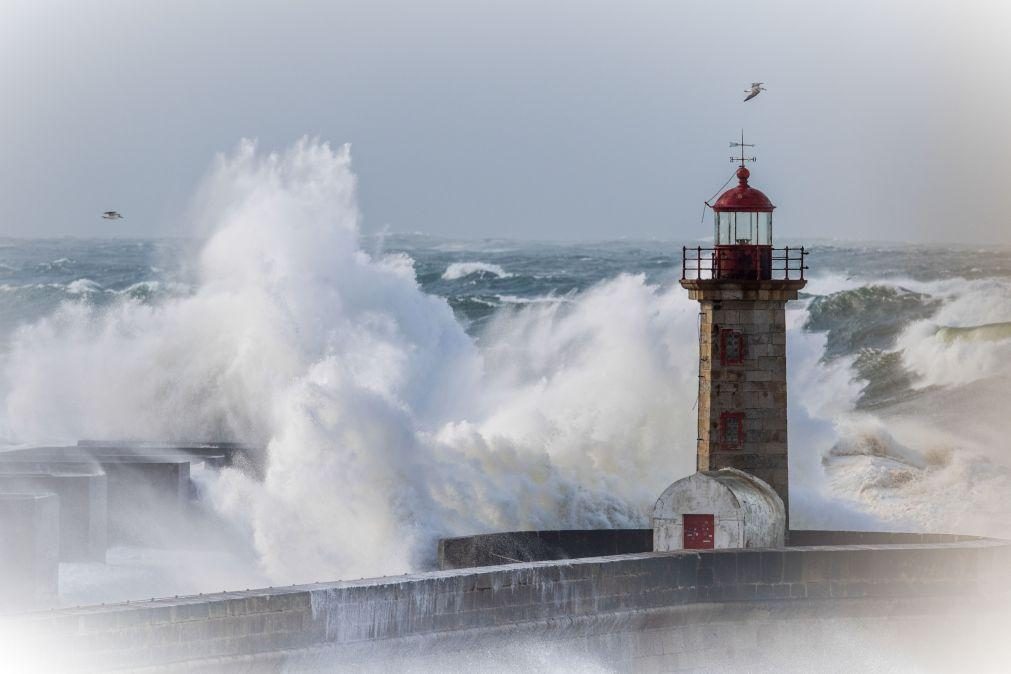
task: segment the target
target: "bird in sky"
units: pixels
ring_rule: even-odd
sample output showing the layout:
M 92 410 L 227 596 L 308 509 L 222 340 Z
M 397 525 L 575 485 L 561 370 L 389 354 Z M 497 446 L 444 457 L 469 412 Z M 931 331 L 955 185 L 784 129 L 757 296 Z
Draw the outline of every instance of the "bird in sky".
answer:
M 118 219 L 122 219 L 124 217 L 116 211 L 107 211 L 102 214 L 103 219 L 112 220 Z
M 746 102 L 757 96 L 762 91 L 767 90 L 761 85 L 765 84 L 761 82 L 756 82 L 751 84 L 751 88 L 744 90 L 748 95 L 744 100 Z

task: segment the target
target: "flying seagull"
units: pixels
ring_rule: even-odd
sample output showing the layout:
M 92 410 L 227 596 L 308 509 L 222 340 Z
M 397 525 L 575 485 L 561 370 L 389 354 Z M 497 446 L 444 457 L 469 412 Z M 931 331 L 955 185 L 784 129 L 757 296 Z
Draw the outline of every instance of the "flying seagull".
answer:
M 103 219 L 113 220 L 117 219 L 121 219 L 124 217 L 116 211 L 107 211 L 102 214 Z
M 767 90 L 761 85 L 765 84 L 761 82 L 752 83 L 750 88 L 745 90 L 748 95 L 744 100 L 745 102 L 757 96 L 762 91 Z

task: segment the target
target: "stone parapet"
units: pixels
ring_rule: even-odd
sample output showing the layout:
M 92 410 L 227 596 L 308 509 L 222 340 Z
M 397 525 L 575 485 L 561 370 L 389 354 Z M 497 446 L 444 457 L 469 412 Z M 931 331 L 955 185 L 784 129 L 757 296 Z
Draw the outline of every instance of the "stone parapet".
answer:
M 798 292 L 806 286 L 806 280 L 751 280 L 739 281 L 696 279 L 683 279 L 680 283 L 689 293 L 690 298 L 694 300 L 731 301 L 786 301 L 798 299 Z
M 604 556 L 653 551 L 653 530 L 649 528 L 633 529 L 560 530 L 508 532 L 440 539 L 437 548 L 437 562 L 440 569 L 472 568 L 514 562 L 545 561 Z

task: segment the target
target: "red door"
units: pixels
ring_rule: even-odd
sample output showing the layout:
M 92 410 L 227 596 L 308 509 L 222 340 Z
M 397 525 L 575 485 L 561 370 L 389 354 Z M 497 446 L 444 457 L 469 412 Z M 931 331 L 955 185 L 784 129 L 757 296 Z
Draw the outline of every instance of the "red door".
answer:
M 683 514 L 683 548 L 688 549 L 714 549 L 714 514 Z

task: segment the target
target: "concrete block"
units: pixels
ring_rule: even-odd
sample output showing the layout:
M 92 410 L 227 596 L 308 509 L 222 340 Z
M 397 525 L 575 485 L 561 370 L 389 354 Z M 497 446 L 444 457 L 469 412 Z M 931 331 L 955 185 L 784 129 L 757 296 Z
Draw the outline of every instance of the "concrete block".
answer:
M 190 459 L 180 452 L 139 454 L 126 449 L 80 447 L 37 447 L 0 454 L 0 464 L 4 473 L 95 470 L 96 465 L 106 476 L 108 542 L 113 543 L 127 543 L 151 546 L 174 544 L 175 540 L 190 534 L 184 519 L 189 504 L 191 488 L 189 472 Z
M 55 494 L 43 492 L 26 492 L 22 493 L 0 493 L 0 585 L 0 607 L 7 609 L 45 607 L 54 601 L 58 593 L 59 546 L 59 498 Z
M 190 461 L 172 457 L 124 456 L 122 457 L 102 457 L 102 466 L 108 477 L 109 542 L 139 544 L 155 546 L 168 544 L 186 535 L 185 517 L 188 508 L 190 489 Z
M 59 553 L 61 561 L 104 561 L 107 544 L 107 486 L 105 473 L 97 466 L 66 464 L 45 465 L 0 462 L 0 492 L 48 492 L 58 495 L 60 511 L 59 515 L 60 527 Z

